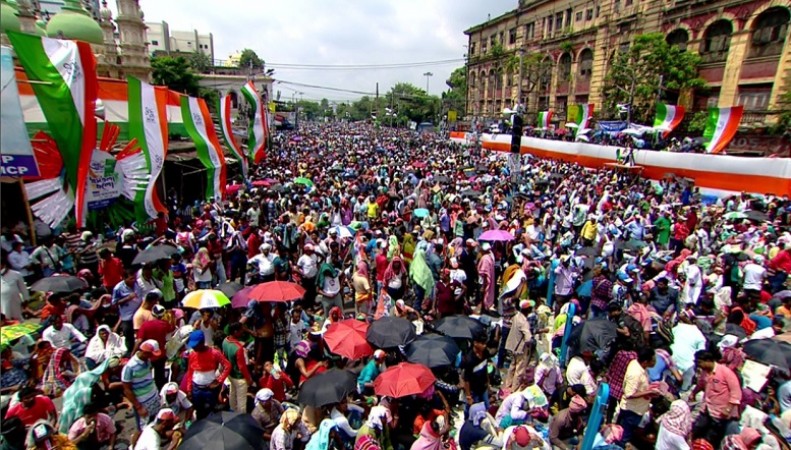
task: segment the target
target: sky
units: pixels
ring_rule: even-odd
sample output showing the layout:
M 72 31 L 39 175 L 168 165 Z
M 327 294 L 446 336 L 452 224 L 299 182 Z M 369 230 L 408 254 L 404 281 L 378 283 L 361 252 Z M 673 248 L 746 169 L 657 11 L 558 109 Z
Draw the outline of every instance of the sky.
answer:
M 307 70 L 276 68 L 274 79 L 279 80 L 374 93 L 378 81 L 380 94 L 386 93 L 395 82 L 409 82 L 426 89 L 425 71 L 433 73 L 429 80 L 429 93 L 437 95 L 448 88 L 445 83 L 453 69 L 462 66 L 467 42 L 463 30 L 485 21 L 488 15 L 495 17 L 517 7 L 517 0 L 272 0 L 139 0 L 147 22 L 167 21 L 171 30 L 197 30 L 202 33 L 213 32 L 216 59 L 227 59 L 229 55 L 245 48 L 251 48 L 269 64 L 367 65 L 452 60 L 459 61 L 437 65 L 389 69 L 343 70 Z M 362 95 L 275 83 L 274 92 L 280 91 L 283 98 L 290 98 L 295 91 L 302 92 L 303 99 L 341 101 L 357 99 Z

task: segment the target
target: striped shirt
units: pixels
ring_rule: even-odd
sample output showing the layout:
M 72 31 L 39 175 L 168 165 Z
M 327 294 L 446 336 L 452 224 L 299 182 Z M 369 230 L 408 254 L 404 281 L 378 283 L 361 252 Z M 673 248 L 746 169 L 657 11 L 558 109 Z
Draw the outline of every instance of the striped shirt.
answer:
M 140 403 L 144 403 L 159 395 L 152 376 L 152 366 L 150 362 L 141 360 L 137 355 L 133 355 L 123 368 L 121 376 L 121 381 L 125 383 L 130 383 L 135 396 Z

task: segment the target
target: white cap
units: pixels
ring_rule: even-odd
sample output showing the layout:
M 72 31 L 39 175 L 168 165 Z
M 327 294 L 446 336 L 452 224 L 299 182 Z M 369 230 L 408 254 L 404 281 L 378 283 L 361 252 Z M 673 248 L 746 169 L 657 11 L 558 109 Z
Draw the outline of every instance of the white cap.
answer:
M 481 246 L 482 251 L 487 251 L 491 250 L 491 246 L 488 242 L 484 242 Z
M 265 402 L 269 400 L 274 396 L 274 392 L 270 389 L 266 388 L 259 390 L 256 395 L 256 400 L 260 402 Z

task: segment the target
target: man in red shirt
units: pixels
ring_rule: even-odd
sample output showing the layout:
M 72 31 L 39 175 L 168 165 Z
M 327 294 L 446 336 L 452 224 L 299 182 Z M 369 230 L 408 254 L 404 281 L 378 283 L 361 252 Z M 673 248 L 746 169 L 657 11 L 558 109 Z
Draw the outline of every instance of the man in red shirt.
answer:
M 98 272 L 102 279 L 102 284 L 111 294 L 115 286 L 124 278 L 125 270 L 122 261 L 111 253 L 109 249 L 103 248 L 99 253 L 100 258 Z
M 215 348 L 206 346 L 204 334 L 202 330 L 195 330 L 190 335 L 186 344 L 187 348 L 193 351 L 188 355 L 186 378 L 186 393 L 192 395 L 192 399 L 198 420 L 204 418 L 214 411 L 218 400 L 220 388 L 231 372 L 231 364 L 221 351 Z M 217 377 L 217 371 L 222 368 L 221 373 Z
M 165 348 L 168 334 L 174 331 L 175 327 L 171 324 L 163 319 L 166 309 L 161 305 L 153 305 L 152 312 L 153 319 L 142 323 L 137 333 L 134 351 L 131 353 L 135 354 L 140 344 L 148 340 L 154 340 L 158 342 L 161 349 Z M 167 381 L 165 374 L 165 364 L 167 360 L 167 356 L 164 353 L 157 358 L 152 358 L 151 362 L 153 367 L 155 383 L 160 390 Z
M 57 422 L 57 412 L 54 403 L 47 397 L 42 395 L 38 395 L 36 389 L 31 386 L 24 386 L 19 393 L 20 402 L 15 405 L 8 410 L 5 417 L 6 420 L 15 417 L 19 418 L 26 428 L 30 427 L 40 420 L 45 420 L 54 426 Z
M 784 242 L 779 242 L 778 246 L 780 250 L 775 257 L 770 260 L 768 265 L 770 269 L 774 270 L 775 274 L 769 277 L 769 282 L 773 294 L 783 289 L 783 286 L 791 272 L 791 250 L 789 250 Z
M 725 365 L 717 363 L 714 354 L 702 349 L 695 354 L 696 365 L 700 370 L 704 378 L 701 382 L 704 386 L 704 409 L 693 425 L 693 436 L 698 432 L 717 448 L 720 444 L 729 423 L 739 418 L 739 408 L 742 398 L 742 389 L 739 379 L 733 371 Z

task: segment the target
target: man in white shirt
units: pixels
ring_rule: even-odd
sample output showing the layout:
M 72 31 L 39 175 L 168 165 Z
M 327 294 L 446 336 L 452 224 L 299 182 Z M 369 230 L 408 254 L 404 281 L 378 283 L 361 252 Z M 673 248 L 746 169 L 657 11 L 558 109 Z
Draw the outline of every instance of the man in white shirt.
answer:
M 143 430 L 134 446 L 134 450 L 175 450 L 180 442 L 180 430 L 175 427 L 179 423 L 178 418 L 170 408 L 164 408 L 159 411 L 154 422 L 146 426 Z
M 766 269 L 763 267 L 764 259 L 763 255 L 755 255 L 752 262 L 745 265 L 743 269 L 743 290 L 747 293 L 757 293 L 761 290 L 766 273 Z
M 274 272 L 274 255 L 271 251 L 273 245 L 266 243 L 260 246 L 260 253 L 251 258 L 247 262 L 247 264 L 257 267 L 258 271 L 259 282 L 263 282 L 274 281 L 275 277 Z
M 582 355 L 572 357 L 568 364 L 566 372 L 566 378 L 568 385 L 580 384 L 584 386 L 588 395 L 596 393 L 597 385 L 592 375 L 588 364 L 593 358 L 593 353 L 585 351 Z
M 688 259 L 688 265 L 685 270 L 686 280 L 686 285 L 684 291 L 687 296 L 683 299 L 686 304 L 696 304 L 702 290 L 702 274 L 700 269 L 696 264 L 697 259 L 691 255 Z
M 248 209 L 247 214 L 251 226 L 259 226 L 260 208 L 258 203 L 253 203 L 253 205 Z
M 694 323 L 695 318 L 691 310 L 683 309 L 679 315 L 679 323 L 672 329 L 673 337 L 673 344 L 671 345 L 672 359 L 678 369 L 683 375 L 683 380 L 681 389 L 682 393 L 690 388 L 695 372 L 695 353 L 706 348 L 706 339 L 700 330 Z
M 27 287 L 21 274 L 8 266 L 6 259 L 7 254 L 4 251 L 0 262 L 0 312 L 5 315 L 6 319 L 15 320 L 22 320 L 23 301 L 29 300 L 29 292 Z
M 304 298 L 304 305 L 308 308 L 312 308 L 315 303 L 316 295 L 316 287 L 315 278 L 318 272 L 318 258 L 314 251 L 314 245 L 305 243 L 303 255 L 298 259 L 296 266 L 296 271 L 300 274 L 302 285 L 306 292 Z
M 33 264 L 31 259 L 29 253 L 23 250 L 23 243 L 19 242 L 13 242 L 13 249 L 7 256 L 9 266 L 27 280 L 33 273 L 30 270 Z
M 68 323 L 64 323 L 62 317 L 56 314 L 53 318 L 53 324 L 46 328 L 42 334 L 42 339 L 51 343 L 56 348 L 62 348 L 71 349 L 74 344 L 86 342 L 87 338 L 83 334 L 72 325 Z

